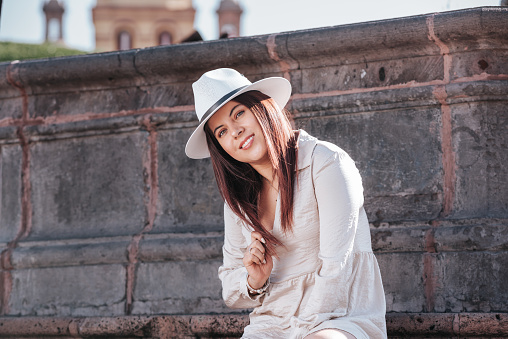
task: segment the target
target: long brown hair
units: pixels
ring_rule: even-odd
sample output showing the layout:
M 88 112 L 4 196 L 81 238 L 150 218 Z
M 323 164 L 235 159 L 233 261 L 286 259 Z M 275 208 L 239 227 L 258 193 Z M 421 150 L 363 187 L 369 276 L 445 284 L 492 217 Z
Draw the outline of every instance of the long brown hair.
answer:
M 249 91 L 240 95 L 232 100 L 249 108 L 260 124 L 266 143 L 269 159 L 274 169 L 274 173 L 278 178 L 280 196 L 281 224 L 284 233 L 291 231 L 293 226 L 293 200 L 296 177 L 297 147 L 297 134 L 293 132 L 289 119 L 287 111 L 279 108 L 272 98 L 258 91 Z M 258 212 L 258 202 L 263 183 L 263 177 L 248 164 L 235 160 L 222 148 L 207 123 L 205 129 L 206 138 L 218 187 L 221 195 L 234 213 L 263 236 L 266 241 L 266 247 L 269 255 L 275 255 L 275 245 L 282 245 L 281 241 L 262 227 Z

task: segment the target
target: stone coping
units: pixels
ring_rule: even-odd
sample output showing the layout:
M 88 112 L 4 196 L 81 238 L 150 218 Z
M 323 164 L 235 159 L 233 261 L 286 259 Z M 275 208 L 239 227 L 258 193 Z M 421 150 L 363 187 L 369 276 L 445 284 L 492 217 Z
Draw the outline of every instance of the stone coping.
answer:
M 7 338 L 72 338 L 79 337 L 138 338 L 235 338 L 240 336 L 244 327 L 248 324 L 248 314 L 214 314 L 212 315 L 168 315 L 76 318 L 68 317 L 0 317 L 0 337 Z M 459 336 L 463 338 L 494 337 L 508 337 L 508 313 L 388 313 L 386 317 L 389 338 L 409 337 L 413 338 L 420 337 L 442 338 Z
M 450 52 L 463 51 L 463 45 L 468 45 L 468 51 L 483 48 L 487 40 L 491 46 L 505 47 L 508 28 L 508 9 L 501 7 L 480 7 L 453 11 L 305 30 L 231 39 L 226 39 L 158 47 L 64 57 L 0 63 L 0 98 L 15 96 L 18 88 L 24 88 L 27 95 L 65 90 L 70 91 L 81 90 L 94 82 L 93 89 L 118 87 L 119 83 L 137 86 L 150 83 L 183 83 L 187 86 L 207 70 L 228 65 L 256 75 L 262 67 L 264 73 L 270 74 L 323 66 L 329 63 L 338 64 L 347 64 L 360 55 L 365 63 L 380 60 L 428 55 L 440 56 L 442 52 L 429 36 L 429 34 L 448 46 Z M 293 79 L 294 91 L 298 92 L 298 79 Z M 190 104 L 185 97 L 177 105 Z

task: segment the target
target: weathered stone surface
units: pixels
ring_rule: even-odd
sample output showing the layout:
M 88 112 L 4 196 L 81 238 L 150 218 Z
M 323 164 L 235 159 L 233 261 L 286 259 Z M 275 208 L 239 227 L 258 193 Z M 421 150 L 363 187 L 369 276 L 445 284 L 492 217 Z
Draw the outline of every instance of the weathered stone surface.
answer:
M 16 73 L 12 71 L 12 68 L 9 63 L 0 63 L 0 123 L 10 119 L 17 119 L 21 118 L 23 110 L 22 105 L 23 100 L 22 93 L 16 86 L 19 80 Z
M 399 335 L 406 338 L 413 338 L 417 335 L 430 335 L 438 337 L 447 335 L 458 334 L 454 325 L 458 317 L 456 314 L 445 314 L 407 313 L 392 313 L 387 315 L 387 329 L 390 337 Z
M 432 15 L 433 30 L 436 37 L 450 48 L 450 52 L 454 53 L 482 49 L 488 46 L 493 49 L 501 48 L 505 50 L 508 39 L 506 32 L 506 27 L 508 23 L 508 18 L 506 14 L 506 7 L 494 7 L 472 8 L 461 11 L 460 17 L 455 15 L 454 11 L 439 13 Z
M 454 151 L 456 158 L 456 185 L 453 217 L 457 218 L 480 217 L 505 217 L 508 213 L 508 173 L 504 164 L 508 158 L 508 118 L 506 114 L 506 102 L 478 102 L 451 106 L 453 121 L 453 137 Z
M 248 315 L 230 314 L 219 314 L 215 315 L 188 315 L 103 317 L 73 318 L 26 317 L 22 318 L 0 318 L 0 333 L 7 338 L 15 338 L 32 336 L 37 337 L 82 337 L 135 338 L 139 337 L 164 339 L 169 338 L 239 338 L 248 322 Z M 492 337 L 504 337 L 508 329 L 508 314 L 504 313 L 489 314 L 475 313 L 389 313 L 386 317 L 389 338 L 448 338 L 452 337 L 469 338 Z
M 344 91 L 362 88 L 382 87 L 392 85 L 405 84 L 411 82 L 423 83 L 443 79 L 443 64 L 442 57 L 438 56 L 427 56 L 425 57 L 398 58 L 394 60 L 384 60 L 366 63 L 364 60 L 356 60 L 357 63 L 337 64 L 332 66 L 316 68 L 308 68 L 302 70 L 302 93 L 322 92 L 338 90 Z
M 458 56 L 452 58 L 452 63 L 450 71 L 451 79 L 458 79 L 464 77 L 470 77 L 485 74 L 508 74 L 508 66 L 506 62 L 499 62 L 499 60 L 506 60 L 508 57 L 508 50 L 504 45 L 501 50 L 495 49 L 488 52 L 484 50 L 480 50 L 462 53 Z
M 494 223 L 492 224 L 487 224 L 447 227 L 437 227 L 434 231 L 434 236 L 436 244 L 436 249 L 438 252 L 449 251 L 504 251 L 508 250 L 508 224 L 505 222 L 498 224 Z
M 32 158 L 31 166 L 32 184 L 33 225 L 29 240 L 95 237 L 133 234 L 141 231 L 145 223 L 144 185 L 143 176 L 143 152 L 147 149 L 145 133 L 89 138 L 68 139 L 60 142 L 40 143 L 31 146 Z M 55 161 L 54 155 L 58 155 L 58 161 Z
M 439 278 L 435 293 L 435 311 L 440 312 L 495 312 L 508 309 L 508 269 L 508 252 L 465 252 L 445 253 L 439 254 L 433 274 Z
M 298 61 L 300 68 L 305 69 L 319 67 L 332 64 L 347 64 L 359 60 L 370 62 L 374 60 L 384 60 L 396 57 L 394 51 L 398 51 L 396 58 L 403 58 L 407 56 L 439 54 L 439 48 L 427 37 L 428 25 L 424 16 L 387 20 L 380 22 L 373 22 L 339 26 L 296 32 L 292 33 L 287 40 L 287 48 L 291 56 Z M 401 46 L 406 47 L 401 50 Z M 335 56 L 330 59 L 330 55 Z
M 22 151 L 20 145 L 5 145 L 1 147 L 0 170 L 1 181 L 0 182 L 0 242 L 8 242 L 13 240 L 21 226 L 21 214 L 22 178 Z
M 222 261 L 218 260 L 204 261 L 178 261 L 172 262 L 139 264 L 137 271 L 137 279 L 134 292 L 133 314 L 143 315 L 158 314 L 185 314 L 208 313 L 211 309 L 215 312 L 226 312 L 231 311 L 225 306 L 221 296 L 221 284 L 218 278 L 217 271 Z
M 156 238 L 152 238 L 148 235 L 141 241 L 139 251 L 139 259 L 144 262 L 172 261 L 181 260 L 199 260 L 222 259 L 222 247 L 224 238 L 223 234 L 211 233 L 212 234 L 192 235 L 188 234 L 176 235 L 160 239 Z
M 348 152 L 355 161 L 362 175 L 366 198 L 366 208 L 370 222 L 378 222 L 396 220 L 418 220 L 435 218 L 442 208 L 441 195 L 441 155 L 439 151 L 439 136 L 428 137 L 430 133 L 435 129 L 439 120 L 439 112 L 430 109 L 425 112 L 411 111 L 375 112 L 367 115 L 340 115 L 317 119 L 313 118 L 297 120 L 297 125 L 313 135 L 317 135 L 322 139 L 334 143 Z
M 423 257 L 421 253 L 392 253 L 388 254 L 380 253 L 375 255 L 378 261 L 383 280 L 387 306 L 387 312 L 422 312 L 425 305 L 425 299 L 423 279 Z
M 12 271 L 13 283 L 12 291 L 7 315 L 14 316 L 110 316 L 123 314 L 125 297 L 125 268 L 121 265 L 100 265 L 96 266 L 77 266 L 39 269 L 17 270 Z
M 218 192 L 211 164 L 209 159 L 197 160 L 187 158 L 184 152 L 185 141 L 193 130 L 190 129 L 173 129 L 158 132 L 158 140 L 159 156 L 158 160 L 159 168 L 158 174 L 159 180 L 160 212 L 157 217 L 153 232 L 189 232 L 197 230 L 223 230 L 222 216 L 223 212 L 223 203 Z
M 124 264 L 128 262 L 127 249 L 131 239 L 116 239 L 108 241 L 104 239 L 93 239 L 95 241 L 70 243 L 66 242 L 60 243 L 38 243 L 22 242 L 18 248 L 12 253 L 12 266 L 16 269 L 22 269 L 52 267 L 90 265 L 111 264 Z
M 403 228 L 395 227 L 375 229 L 371 229 L 371 234 L 372 248 L 375 253 L 415 252 L 423 252 L 426 246 L 425 241 L 427 232 L 429 231 L 429 227 L 415 226 L 417 227 L 405 227 Z
M 493 313 L 489 314 L 483 313 L 463 313 L 458 316 L 460 320 L 459 328 L 461 336 L 473 336 L 481 334 L 496 337 L 506 337 L 508 330 L 508 313 Z

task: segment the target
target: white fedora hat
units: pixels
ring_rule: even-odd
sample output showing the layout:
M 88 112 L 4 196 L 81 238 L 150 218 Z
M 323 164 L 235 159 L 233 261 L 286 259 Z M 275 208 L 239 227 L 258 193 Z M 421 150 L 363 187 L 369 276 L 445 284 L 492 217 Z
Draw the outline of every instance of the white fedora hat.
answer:
M 207 121 L 215 112 L 232 99 L 239 95 L 248 91 L 255 90 L 259 91 L 274 99 L 281 110 L 287 103 L 291 95 L 291 85 L 289 81 L 281 77 L 272 77 L 263 79 L 256 82 L 252 83 L 245 77 L 234 69 L 226 68 L 221 68 L 210 71 L 202 75 L 192 86 L 194 94 L 195 104 L 195 111 L 200 123 L 190 137 L 186 145 L 185 150 L 186 155 L 190 158 L 197 159 L 206 158 L 210 156 L 206 141 L 204 126 Z

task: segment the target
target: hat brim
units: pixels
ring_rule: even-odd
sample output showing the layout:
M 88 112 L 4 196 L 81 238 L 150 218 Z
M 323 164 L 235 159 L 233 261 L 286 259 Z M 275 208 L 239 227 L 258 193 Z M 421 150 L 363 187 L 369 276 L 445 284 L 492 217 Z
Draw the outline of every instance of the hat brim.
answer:
M 265 94 L 274 99 L 280 109 L 283 109 L 287 103 L 291 95 L 291 84 L 287 79 L 279 77 L 269 77 L 255 82 L 245 87 L 232 95 L 219 105 L 204 119 L 200 123 L 190 137 L 186 145 L 185 150 L 186 155 L 190 158 L 199 159 L 210 157 L 209 151 L 207 146 L 206 137 L 204 130 L 204 126 L 208 120 L 212 117 L 214 113 L 227 103 L 236 97 L 246 92 L 256 90 Z

